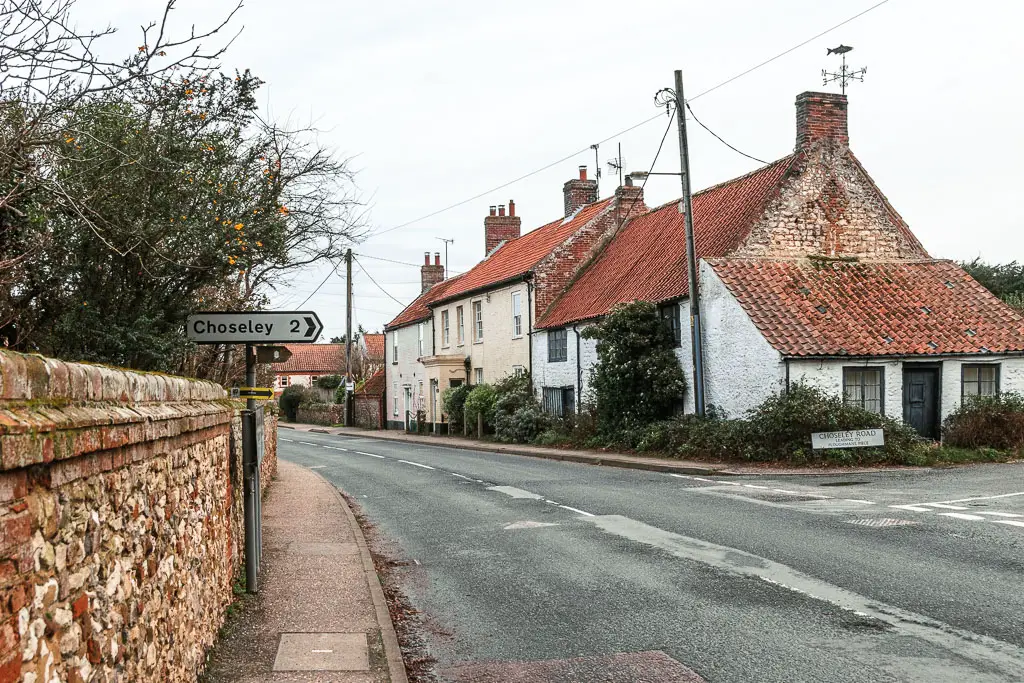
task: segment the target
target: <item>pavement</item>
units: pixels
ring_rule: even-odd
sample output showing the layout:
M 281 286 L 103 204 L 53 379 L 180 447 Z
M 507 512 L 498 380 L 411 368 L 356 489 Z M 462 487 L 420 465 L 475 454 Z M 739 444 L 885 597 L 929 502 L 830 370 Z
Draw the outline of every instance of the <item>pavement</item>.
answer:
M 631 470 L 496 453 L 489 443 L 478 451 L 445 447 L 441 443 L 281 429 L 279 458 L 308 467 L 347 492 L 399 556 L 394 576 L 422 617 L 421 632 L 440 679 L 455 682 L 640 683 L 869 682 L 989 683 L 1024 679 L 1024 465 L 998 464 L 959 468 L 791 475 L 777 471 L 753 476 Z
M 344 683 L 408 683 L 399 646 L 365 538 L 353 514 L 336 488 L 313 470 L 279 460 L 278 473 L 263 504 L 263 532 L 264 550 L 258 595 L 242 597 L 232 609 L 208 663 L 202 683 L 232 683 L 312 681 Z
M 759 467 L 738 465 L 734 463 L 696 461 L 624 454 L 612 451 L 571 449 L 515 444 L 506 444 L 457 436 L 441 436 L 410 434 L 396 430 L 371 430 L 347 427 L 330 427 L 301 423 L 279 424 L 281 428 L 316 433 L 378 439 L 474 451 L 486 451 L 569 462 L 670 473 L 691 474 L 713 474 L 721 476 L 762 474 L 769 472 L 774 475 L 791 474 L 862 473 L 897 470 L 922 469 L 910 467 L 783 467 L 764 465 Z

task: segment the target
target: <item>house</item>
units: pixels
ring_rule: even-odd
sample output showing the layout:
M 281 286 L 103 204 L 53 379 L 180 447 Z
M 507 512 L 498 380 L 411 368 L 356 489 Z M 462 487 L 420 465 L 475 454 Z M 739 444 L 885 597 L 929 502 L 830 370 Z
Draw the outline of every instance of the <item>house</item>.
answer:
M 402 428 L 421 409 L 434 430 L 442 430 L 446 421 L 440 401 L 443 390 L 464 383 L 493 383 L 514 372 L 531 371 L 534 322 L 602 244 L 614 234 L 631 215 L 646 211 L 641 188 L 629 185 L 618 188 L 612 197 L 599 201 L 597 181 L 588 179 L 585 165 L 580 167 L 579 176 L 563 184 L 564 215 L 523 235 L 514 202 L 491 208 L 484 220 L 484 259 L 463 275 L 436 283 L 429 261 L 422 267 L 423 294 L 385 327 L 390 355 L 388 387 L 391 392 L 389 427 Z
M 287 386 L 295 385 L 312 386 L 315 379 L 323 375 L 343 374 L 345 365 L 345 344 L 292 344 L 285 346 L 292 355 L 286 362 L 272 366 L 275 377 L 274 393 L 278 397 Z
M 384 333 L 362 333 L 358 339 L 358 353 L 359 365 L 356 380 L 369 378 L 384 368 L 384 357 L 385 337 Z
M 383 429 L 385 417 L 385 389 L 386 383 L 385 370 L 381 368 L 371 376 L 354 391 L 354 421 L 356 426 L 371 429 Z
M 695 245 L 700 270 L 706 402 L 737 416 L 799 379 L 811 382 L 868 409 L 906 420 L 926 436 L 937 436 L 940 422 L 967 395 L 995 393 L 1002 388 L 1024 389 L 1024 318 L 978 285 L 955 264 L 931 258 L 849 148 L 846 96 L 805 92 L 797 97 L 797 143 L 794 153 L 743 176 L 696 193 L 692 198 Z M 583 330 L 621 303 L 639 299 L 656 303 L 674 333 L 677 355 L 692 384 L 689 309 L 683 215 L 678 200 L 631 219 L 539 318 L 533 348 L 533 380 L 547 410 L 562 414 L 574 410 L 586 393 L 589 374 L 596 361 L 596 343 L 580 337 Z M 692 389 L 683 398 L 684 411 L 693 411 Z

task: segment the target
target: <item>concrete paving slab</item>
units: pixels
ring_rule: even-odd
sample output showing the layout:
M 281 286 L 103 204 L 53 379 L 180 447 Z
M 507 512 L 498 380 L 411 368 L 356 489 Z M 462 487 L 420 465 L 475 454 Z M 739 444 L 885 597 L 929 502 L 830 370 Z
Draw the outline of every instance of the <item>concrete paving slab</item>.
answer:
M 274 671 L 370 671 L 368 642 L 364 633 L 282 633 L 274 665 Z

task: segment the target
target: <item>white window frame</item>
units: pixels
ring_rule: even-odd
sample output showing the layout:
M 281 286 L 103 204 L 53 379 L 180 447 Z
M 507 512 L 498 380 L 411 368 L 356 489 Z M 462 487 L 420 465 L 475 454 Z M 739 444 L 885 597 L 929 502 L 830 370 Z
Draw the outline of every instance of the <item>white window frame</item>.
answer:
M 483 384 L 483 368 L 474 368 L 474 383 L 478 385 Z
M 450 321 L 449 310 L 446 309 L 441 312 L 442 324 L 442 347 L 446 348 L 450 346 L 450 328 L 449 330 Z
M 457 342 L 459 346 L 463 345 L 465 340 L 464 327 L 464 307 L 460 305 L 456 307 L 457 327 Z
M 398 352 L 399 348 L 398 337 L 398 331 L 392 332 L 392 339 L 393 351 L 392 364 L 398 364 Z
M 393 385 L 393 416 L 399 416 L 399 405 L 398 384 L 396 381 Z
M 483 316 L 482 309 L 482 300 L 478 300 L 473 302 L 472 301 L 474 339 L 474 343 L 482 343 L 484 338 Z
M 512 338 L 522 338 L 523 334 L 522 327 L 522 319 L 521 292 L 517 291 L 511 293 L 512 313 Z
M 422 357 L 424 354 L 424 326 L 421 322 L 421 324 L 417 325 L 418 341 L 418 357 Z

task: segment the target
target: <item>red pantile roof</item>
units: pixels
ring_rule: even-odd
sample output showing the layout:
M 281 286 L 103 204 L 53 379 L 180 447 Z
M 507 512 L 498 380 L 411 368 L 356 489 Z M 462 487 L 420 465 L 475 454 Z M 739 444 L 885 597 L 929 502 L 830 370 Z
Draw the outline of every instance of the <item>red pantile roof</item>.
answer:
M 429 305 L 444 295 L 447 290 L 459 282 L 467 274 L 463 274 L 443 281 L 436 284 L 427 291 L 419 296 L 394 319 L 384 326 L 386 331 L 425 320 L 431 317 Z
M 386 383 L 385 373 L 382 368 L 365 381 L 363 385 L 353 393 L 359 395 L 369 395 L 378 396 L 383 394 Z
M 602 316 L 618 304 L 638 299 L 657 302 L 686 296 L 688 292 L 684 223 L 677 200 L 631 220 L 578 279 L 540 318 L 536 327 L 551 328 Z M 724 255 L 739 246 L 796 159 L 795 153 L 742 177 L 703 190 L 692 197 L 697 259 Z
M 328 374 L 335 374 L 343 372 L 345 352 L 345 344 L 292 344 L 284 346 L 293 354 L 285 363 L 272 365 L 272 369 L 276 374 L 289 373 L 303 374 L 307 373 Z
M 1005 304 L 950 261 L 835 262 L 807 259 L 800 260 L 732 259 L 709 259 L 709 263 L 769 343 L 785 356 L 858 356 L 927 355 L 1024 351 L 1024 316 Z
M 368 358 L 373 361 L 383 361 L 384 355 L 385 335 L 381 333 L 364 333 L 362 336 L 367 352 Z
M 585 206 L 569 219 L 562 218 L 531 231 L 516 239 L 507 242 L 490 256 L 462 275 L 458 284 L 452 286 L 434 301 L 448 300 L 519 277 L 525 274 L 559 245 L 608 207 L 614 201 L 610 198 Z

